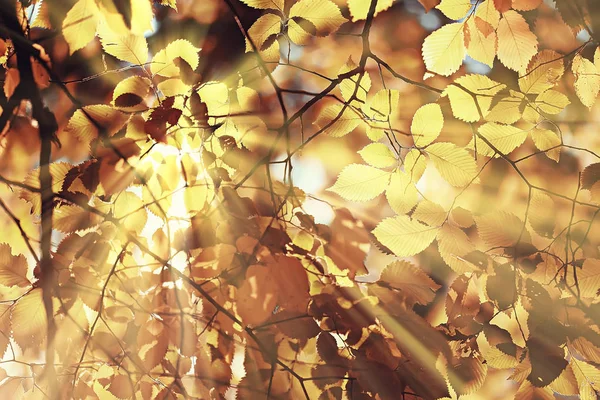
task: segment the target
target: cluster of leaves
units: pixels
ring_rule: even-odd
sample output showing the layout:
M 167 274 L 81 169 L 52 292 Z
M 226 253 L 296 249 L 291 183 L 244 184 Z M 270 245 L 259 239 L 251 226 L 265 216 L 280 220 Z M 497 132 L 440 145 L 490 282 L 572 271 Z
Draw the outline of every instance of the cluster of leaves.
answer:
M 62 16 L 51 0 L 20 2 L 1 0 L 0 21 L 19 21 L 0 30 L 4 85 L 1 121 L 0 205 L 7 229 L 0 245 L 0 393 L 3 398 L 38 398 L 367 399 L 491 397 L 488 387 L 498 373 L 512 382 L 510 396 L 520 399 L 553 399 L 555 394 L 595 400 L 600 389 L 600 232 L 595 218 L 600 211 L 600 161 L 594 140 L 567 118 L 574 115 L 588 120 L 600 90 L 600 19 L 591 0 L 544 2 L 540 0 L 419 0 L 418 16 L 437 15 L 443 25 L 412 44 L 422 52 L 394 48 L 389 29 L 409 27 L 408 5 L 387 0 L 214 0 L 217 17 L 233 21 L 242 49 L 231 74 L 205 74 L 201 67 L 212 62 L 210 48 L 230 46 L 207 39 L 203 44 L 154 32 L 152 21 L 177 21 L 178 2 L 76 0 Z M 326 193 L 313 193 L 294 184 L 302 155 L 312 148 L 325 148 L 322 164 L 339 164 L 339 174 Z M 571 41 L 559 46 L 544 42 L 534 27 L 544 26 L 569 33 Z M 100 72 L 70 81 L 64 69 L 70 60 Z M 321 220 L 308 206 L 318 200 L 332 213 L 330 221 Z M 490 74 L 468 73 L 466 57 L 491 68 Z M 87 82 L 104 81 L 85 94 Z M 38 92 L 45 102 L 44 113 L 39 111 Z M 329 156 L 344 149 L 350 157 Z M 42 117 L 51 111 L 55 125 Z

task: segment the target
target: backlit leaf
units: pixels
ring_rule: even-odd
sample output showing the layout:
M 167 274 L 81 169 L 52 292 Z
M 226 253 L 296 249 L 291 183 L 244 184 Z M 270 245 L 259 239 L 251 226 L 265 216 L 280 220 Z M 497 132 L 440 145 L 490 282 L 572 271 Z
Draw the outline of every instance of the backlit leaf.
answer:
M 491 67 L 492 67 L 497 51 L 497 36 L 494 28 L 489 23 L 478 17 L 474 17 L 467 19 L 467 26 L 469 37 L 467 48 L 467 52 L 470 57 Z
M 417 206 L 415 210 L 412 215 L 412 218 L 431 226 L 441 226 L 444 222 L 448 214 L 440 205 L 429 200 L 422 200 Z
M 577 94 L 581 101 L 586 107 L 591 108 L 595 102 L 600 90 L 600 74 L 596 66 L 589 60 L 577 54 L 573 60 L 572 65 L 572 71 L 575 77 L 575 89 Z
M 505 66 L 518 72 L 524 73 L 532 57 L 537 53 L 538 43 L 536 36 L 530 30 L 529 26 L 521 14 L 514 11 L 510 10 L 503 13 L 502 18 L 499 23 L 497 32 L 498 38 L 498 58 Z
M 139 111 L 147 109 L 145 102 L 146 97 L 151 94 L 152 87 L 152 83 L 148 78 L 137 76 L 132 76 L 120 82 L 115 88 L 113 94 L 113 104 L 117 107 L 129 111 Z
M 546 156 L 555 161 L 558 162 L 560 157 L 560 150 L 561 140 L 556 133 L 547 129 L 533 128 L 530 133 L 533 141 L 536 147 L 541 151 L 545 152 Z
M 581 297 L 594 299 L 598 299 L 600 296 L 600 260 L 592 258 L 589 258 L 584 261 L 582 268 L 576 268 L 577 278 L 577 283 L 580 289 L 574 289 L 576 293 L 580 293 Z M 575 283 L 573 279 L 570 279 L 570 283 L 574 285 Z
M 92 105 L 83 107 L 81 110 L 77 110 L 70 119 L 65 130 L 76 137 L 84 143 L 88 144 L 99 136 L 112 136 L 124 125 L 128 117 L 127 115 L 112 107 L 107 105 Z
M 484 242 L 490 246 L 498 246 L 507 247 L 514 246 L 520 238 L 523 241 L 527 241 L 529 235 L 523 224 L 522 220 L 513 214 L 502 211 L 495 211 L 475 218 L 479 235 Z
M 179 39 L 172 42 L 154 56 L 150 67 L 153 74 L 155 74 L 167 77 L 175 77 L 179 76 L 180 71 L 179 67 L 175 64 L 175 59 L 181 59 L 187 63 L 193 71 L 198 67 L 199 61 L 199 57 L 198 52 L 201 50 L 194 46 L 188 41 L 183 39 Z
M 367 17 L 371 2 L 360 0 L 348 0 L 348 7 L 352 16 L 352 21 L 354 22 L 366 19 Z M 394 0 L 378 0 L 375 11 L 374 16 L 376 16 L 381 12 L 386 10 L 392 6 Z
M 405 214 L 411 210 L 416 204 L 418 200 L 418 193 L 414 184 L 406 173 L 399 171 L 391 174 L 390 184 L 386 191 L 386 197 L 391 208 L 398 214 Z
M 461 274 L 478 270 L 467 258 L 467 255 L 475 251 L 475 247 L 464 231 L 457 227 L 450 224 L 444 224 L 437 234 L 438 250 L 445 263 L 456 273 Z
M 46 314 L 42 298 L 42 289 L 36 288 L 17 301 L 12 308 L 11 315 L 11 322 L 14 339 L 19 346 L 24 349 L 40 345 L 44 340 L 46 333 L 47 322 Z
M 23 255 L 13 256 L 11 253 L 11 249 L 9 245 L 4 243 L 0 245 L 0 285 L 8 287 L 13 286 L 19 286 L 23 287 L 29 285 L 30 281 L 27 277 L 27 261 Z
M 466 55 L 466 49 L 464 43 L 464 23 L 450 23 L 431 33 L 424 41 L 422 49 L 423 57 L 427 70 L 444 76 L 448 76 L 457 71 L 461 65 L 463 60 Z
M 412 182 L 418 182 L 421 178 L 426 169 L 427 165 L 427 160 L 426 156 L 416 149 L 411 149 L 406 155 L 404 159 L 404 170 L 410 178 Z
M 566 106 L 570 104 L 569 98 L 563 94 L 557 91 L 551 89 L 543 92 L 536 97 L 535 104 L 544 112 L 550 114 L 557 114 L 563 111 Z
M 553 199 L 548 195 L 539 191 L 533 191 L 530 206 L 528 218 L 531 225 L 535 232 L 545 237 L 553 237 L 555 222 L 556 208 Z
M 96 34 L 96 29 L 98 22 L 99 11 L 94 0 L 78 0 L 69 11 L 63 21 L 62 29 L 63 35 L 69 46 L 70 55 L 87 45 L 91 41 L 93 40 Z
M 397 162 L 397 159 L 388 146 L 387 146 L 382 143 L 373 143 L 368 145 L 359 151 L 358 152 L 365 161 L 370 165 L 377 168 L 382 168 L 389 167 L 393 165 Z
M 519 88 L 525 93 L 530 93 L 534 94 L 541 93 L 555 86 L 564 73 L 564 65 L 562 55 L 552 50 L 541 50 L 530 62 L 526 73 L 519 78 Z
M 326 36 L 336 31 L 346 20 L 342 15 L 337 5 L 329 0 L 300 0 L 291 7 L 289 14 L 288 36 L 295 44 L 304 44 L 313 34 L 317 36 Z M 308 31 L 300 24 L 298 19 L 307 21 L 314 29 L 313 33 Z
M 128 192 L 126 191 L 119 194 L 114 203 L 114 211 L 113 211 L 115 218 L 120 219 L 125 229 L 140 233 L 143 229 L 147 220 L 147 212 L 143 205 L 142 200 L 132 192 Z
M 411 131 L 415 145 L 418 147 L 423 147 L 434 141 L 439 135 L 442 129 L 444 121 L 440 106 L 434 102 L 423 106 L 417 110 L 413 118 L 411 126 Z
M 466 13 L 471 9 L 472 5 L 470 0 L 442 0 L 440 4 L 435 7 L 442 12 L 449 18 L 453 20 L 458 20 L 465 17 Z
M 328 190 L 337 194 L 347 200 L 364 202 L 373 199 L 384 191 L 388 185 L 392 173 L 369 166 L 357 164 L 351 164 L 342 170 L 333 186 L 328 189 Z
M 378 285 L 395 290 L 399 291 L 401 295 L 411 300 L 411 302 L 422 304 L 429 304 L 434 298 L 435 292 L 440 286 L 435 283 L 427 274 L 409 262 L 405 261 L 396 261 L 384 267 Z
M 332 105 L 325 108 L 321 111 L 315 123 L 320 129 L 324 129 L 326 133 L 334 137 L 342 137 L 353 131 L 360 123 L 361 117 L 358 115 L 347 106 L 344 110 L 342 105 L 336 105 Z
M 427 147 L 426 151 L 433 163 L 435 167 L 443 178 L 449 183 L 454 186 L 460 187 L 465 186 L 471 182 L 476 177 L 477 171 L 477 166 L 472 156 L 464 149 L 459 147 L 452 143 L 436 143 Z
M 478 140 L 477 145 L 477 152 L 485 156 L 490 157 L 494 156 L 499 157 L 500 155 L 496 153 L 496 149 L 503 155 L 507 155 L 521 145 L 527 137 L 528 132 L 513 126 L 500 124 L 494 122 L 490 122 L 483 125 L 479 129 L 479 134 L 488 141 L 493 147 L 488 146 L 483 140 Z
M 145 37 L 131 33 L 124 35 L 114 33 L 106 23 L 100 23 L 98 29 L 98 34 L 104 50 L 108 54 L 112 55 L 120 60 L 128 62 L 135 65 L 141 65 L 145 63 L 148 57 L 148 46 Z
M 262 9 L 273 9 L 283 11 L 284 5 L 284 0 L 242 0 L 242 2 L 251 7 Z
M 420 253 L 432 243 L 436 236 L 438 228 L 427 226 L 404 215 L 400 215 L 392 218 L 387 218 L 377 225 L 373 232 L 378 241 L 391 250 L 397 257 L 408 257 Z
M 458 78 L 455 82 L 461 86 L 451 85 L 447 86 L 442 95 L 449 98 L 453 114 L 457 118 L 467 122 L 473 122 L 477 121 L 488 113 L 492 102 L 492 96 L 500 91 L 507 86 L 482 75 L 472 74 Z

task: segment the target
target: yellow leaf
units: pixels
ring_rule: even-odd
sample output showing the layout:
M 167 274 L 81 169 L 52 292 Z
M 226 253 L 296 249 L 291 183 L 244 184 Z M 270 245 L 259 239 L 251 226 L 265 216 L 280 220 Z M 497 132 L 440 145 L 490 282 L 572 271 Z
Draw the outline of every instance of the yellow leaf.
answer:
M 508 125 L 499 124 L 494 122 L 489 122 L 479 127 L 479 134 L 484 138 L 490 142 L 495 149 L 493 149 L 482 140 L 477 140 L 477 152 L 482 155 L 489 157 L 499 157 L 500 155 L 496 153 L 496 149 L 503 155 L 507 155 L 521 145 L 527 137 L 527 131 Z
M 348 6 L 353 22 L 366 19 L 367 17 L 371 2 L 362 0 L 348 0 Z M 392 0 L 378 0 L 377 3 L 374 15 L 375 17 L 379 13 L 386 10 L 391 7 L 394 1 Z
M 50 165 L 50 172 L 52 179 L 52 190 L 55 194 L 61 191 L 65 177 L 69 171 L 73 166 L 72 164 L 65 162 L 55 162 Z M 20 197 L 31 204 L 32 206 L 31 212 L 36 215 L 41 215 L 41 197 L 39 192 L 32 192 L 24 189 L 20 194 Z M 28 174 L 23 183 L 38 190 L 40 186 L 39 174 L 40 176 L 40 169 L 36 168 Z
M 393 165 L 397 163 L 397 158 L 392 152 L 389 147 L 381 143 L 373 143 L 368 145 L 358 152 L 365 161 L 370 165 L 377 168 L 383 168 L 388 167 Z
M 245 325 L 258 325 L 272 315 L 278 300 L 278 289 L 275 277 L 270 274 L 270 269 L 261 265 L 252 265 L 246 271 L 245 279 L 237 292 L 237 311 Z
M 103 221 L 101 217 L 75 205 L 63 205 L 56 209 L 53 215 L 53 227 L 60 232 L 69 233 L 87 229 L 97 225 Z
M 160 4 L 165 6 L 170 7 L 177 11 L 177 0 L 160 0 Z
M 440 106 L 436 103 L 430 103 L 419 108 L 414 115 L 411 126 L 411 131 L 415 146 L 419 147 L 423 147 L 434 141 L 439 135 L 442 129 L 444 121 L 443 115 Z
M 564 73 L 564 64 L 562 55 L 552 50 L 544 50 L 534 56 L 529 64 L 527 71 L 524 75 L 520 77 L 518 82 L 520 88 L 523 93 L 532 94 L 536 94 L 541 93 L 555 86 Z
M 284 8 L 284 4 L 285 0 L 240 0 L 245 4 L 251 7 L 259 9 L 275 9 L 283 12 Z
M 453 20 L 458 20 L 463 18 L 471 8 L 472 5 L 470 0 L 442 0 L 440 4 L 435 7 L 449 18 Z
M 442 96 L 448 96 L 453 114 L 457 118 L 467 122 L 477 122 L 481 117 L 480 112 L 485 116 L 489 111 L 492 101 L 492 97 L 506 87 L 505 85 L 492 80 L 486 76 L 475 74 L 462 76 L 455 81 L 456 85 L 451 84 L 443 91 Z
M 168 97 L 177 96 L 181 96 L 186 94 L 190 91 L 191 87 L 178 78 L 172 78 L 164 80 L 157 85 L 158 90 L 165 96 Z
M 7 287 L 16 286 L 24 287 L 31 284 L 27 276 L 28 267 L 26 259 L 23 255 L 13 256 L 11 252 L 11 247 L 7 244 L 0 244 L 0 285 Z
M 596 66 L 592 62 L 585 58 L 584 58 L 577 54 L 573 60 L 572 67 L 572 71 L 575 76 L 575 90 L 582 103 L 587 107 L 591 108 L 595 102 L 600 90 L 600 74 Z
M 201 98 L 207 106 L 209 118 L 208 123 L 211 124 L 216 124 L 224 120 L 229 113 L 230 108 L 229 89 L 226 84 L 216 81 L 210 81 L 201 86 L 197 91 Z
M 329 0 L 301 0 L 292 6 L 289 13 L 288 32 L 288 36 L 290 40 L 297 44 L 304 44 L 312 35 L 321 36 L 326 36 L 336 31 L 343 23 L 347 21 L 342 15 L 337 5 Z M 302 25 L 297 22 L 299 18 L 305 21 Z M 303 24 L 310 23 L 310 28 Z M 310 30 L 307 31 L 305 27 Z
M 515 394 L 515 400 L 554 400 L 555 398 L 554 393 L 548 387 L 540 388 L 532 385 L 529 381 L 525 380 L 521 385 L 518 390 Z M 497 352 L 508 356 L 498 349 Z
M 444 222 L 448 214 L 440 205 L 436 203 L 429 200 L 422 200 L 417 206 L 415 210 L 412 215 L 412 218 L 420 221 L 428 225 L 433 226 L 441 226 Z
M 467 48 L 467 52 L 470 57 L 491 67 L 493 67 L 493 63 L 497 52 L 497 36 L 495 31 L 490 24 L 482 20 L 477 20 L 478 17 L 472 17 L 467 20 L 467 26 L 469 38 Z M 477 25 L 477 21 L 483 21 L 479 24 L 488 24 L 484 26 L 487 32 L 483 32 Z
M 358 73 L 349 78 L 343 79 L 339 86 L 342 96 L 346 102 L 350 102 L 352 97 L 363 102 L 366 101 L 367 94 L 371 87 L 371 80 L 367 71 L 362 76 Z M 357 66 L 350 57 L 337 74 L 343 74 L 352 70 L 357 67 Z M 357 81 L 361 76 L 360 83 Z
M 576 378 L 573 371 L 572 364 L 568 364 L 562 371 L 558 377 L 547 386 L 554 392 L 566 396 L 575 396 L 579 394 Z
M 49 13 L 50 15 L 49 9 L 50 7 L 47 1 L 41 1 L 43 2 L 38 1 L 35 6 L 32 18 L 30 20 L 30 24 L 32 28 L 37 27 L 37 28 L 52 29 L 49 18 Z
M 130 16 L 125 16 L 121 7 L 116 6 L 122 1 L 118 0 L 104 0 L 97 3 L 102 15 L 104 21 L 116 35 L 125 36 L 131 33 L 138 36 L 144 35 L 144 33 L 152 29 L 152 17 L 153 19 L 152 5 L 150 0 L 129 0 L 131 12 Z M 130 20 L 126 22 L 127 17 L 130 17 Z
M 505 247 L 509 247 L 514 246 L 521 237 L 521 242 L 528 241 L 529 235 L 520 218 L 513 214 L 502 211 L 496 211 L 475 218 L 479 235 L 484 242 L 489 245 L 494 247 L 498 246 Z
M 466 53 L 466 49 L 464 43 L 464 23 L 450 23 L 433 32 L 425 39 L 422 49 L 423 57 L 427 70 L 444 76 L 448 76 L 457 71 L 461 65 Z
M 314 237 L 313 235 L 301 229 L 293 239 L 293 243 L 297 246 L 307 251 L 311 251 L 314 246 L 314 241 L 315 243 Z
M 563 111 L 566 106 L 570 104 L 569 98 L 563 94 L 557 91 L 551 89 L 543 92 L 536 97 L 535 104 L 544 112 L 551 114 L 557 114 Z
M 236 89 L 236 93 L 237 101 L 241 109 L 245 111 L 251 111 L 256 110 L 257 106 L 260 102 L 260 97 L 257 91 L 249 87 L 241 86 Z
M 485 0 L 479 4 L 475 12 L 475 17 L 478 18 L 491 25 L 492 29 L 494 30 L 498 28 L 500 18 L 500 14 L 496 8 L 494 4 L 494 0 Z
M 269 47 L 270 47 L 268 41 L 273 40 L 273 45 L 277 45 L 279 49 L 279 44 L 275 38 L 281 31 L 282 20 L 280 16 L 268 13 L 263 15 L 257 19 L 247 32 L 257 50 L 262 51 Z M 253 50 L 252 45 L 248 39 L 246 39 L 246 52 L 249 52 Z M 270 1 L 272 0 L 265 0 Z
M 427 147 L 426 151 L 433 163 L 435 167 L 443 178 L 452 185 L 458 187 L 462 187 L 467 185 L 475 179 L 477 172 L 477 166 L 472 156 L 463 148 L 461 148 L 452 143 L 436 143 Z
M 118 219 L 126 230 L 135 232 L 139 234 L 143 229 L 147 220 L 147 212 L 141 199 L 132 192 L 125 191 L 118 194 L 114 203 L 113 214 L 116 219 Z
M 554 233 L 556 212 L 555 204 L 552 198 L 546 194 L 539 191 L 533 191 L 529 208 L 528 219 L 534 231 L 543 237 L 552 238 Z
M 503 16 L 499 23 L 497 32 L 498 38 L 498 58 L 505 66 L 518 72 L 524 72 L 533 56 L 537 53 L 538 44 L 536 36 L 530 30 L 529 26 L 522 15 L 513 10 L 509 10 L 502 14 Z
M 135 65 L 141 65 L 145 63 L 148 58 L 148 47 L 145 37 L 131 33 L 121 35 L 114 33 L 104 20 L 98 26 L 98 34 L 103 48 L 105 52 L 123 61 L 125 61 Z
M 338 104 L 328 106 L 322 110 L 314 123 L 317 126 L 332 137 L 342 137 L 353 131 L 359 124 L 362 119 L 356 112 L 347 107 L 342 112 L 343 106 Z
M 131 4 L 132 13 L 131 18 L 131 33 L 138 35 L 143 35 L 147 32 L 152 30 L 152 20 L 154 16 L 152 5 L 152 1 L 148 0 L 130 0 Z M 112 0 L 115 1 L 120 1 L 118 0 Z
M 192 215 L 202 210 L 205 206 L 209 198 L 210 193 L 208 185 L 201 182 L 193 186 L 185 187 L 184 192 L 184 200 L 186 207 L 186 211 Z
M 396 90 L 383 89 L 379 91 L 368 100 L 363 108 L 363 112 L 370 118 L 378 121 L 387 122 L 390 116 L 397 111 L 399 100 L 400 91 Z
M 576 380 L 581 392 L 581 400 L 588 400 L 596 399 L 595 391 L 600 391 L 600 369 L 587 362 L 571 357 L 570 360 Z M 585 394 L 588 397 L 584 397 L 584 392 Z M 589 395 L 593 393 L 593 397 Z
M 381 194 L 385 190 L 389 183 L 391 173 L 379 169 L 364 165 L 356 164 L 351 164 L 342 170 L 337 179 L 334 185 L 327 190 L 335 193 L 347 200 L 362 202 L 370 200 Z
M 418 182 L 422 176 L 427 166 L 427 161 L 425 155 L 420 152 L 420 151 L 415 149 L 411 149 L 406 155 L 404 159 L 404 170 L 410 178 L 412 182 Z
M 472 212 L 469 210 L 459 206 L 451 210 L 450 217 L 451 221 L 458 226 L 462 228 L 467 228 L 471 227 L 474 223 Z
M 13 336 L 17 344 L 24 350 L 31 347 L 39 348 L 41 344 L 45 341 L 47 324 L 46 313 L 42 298 L 42 289 L 36 288 L 17 301 L 12 308 L 11 320 Z
M 434 299 L 435 293 L 440 287 L 421 269 L 407 261 L 395 261 L 385 267 L 378 282 L 378 286 L 396 291 L 405 298 L 409 300 L 412 304 L 417 303 L 425 305 L 430 303 Z
M 416 204 L 418 200 L 418 193 L 414 184 L 406 173 L 397 170 L 391 177 L 389 186 L 386 191 L 386 197 L 391 208 L 398 214 L 405 214 L 411 210 Z
M 437 234 L 438 250 L 445 263 L 454 271 L 459 274 L 475 271 L 478 268 L 464 258 L 464 257 L 476 249 L 474 245 L 463 230 L 455 226 L 448 224 L 444 224 Z
M 180 71 L 173 61 L 179 57 L 183 60 L 194 70 L 198 67 L 199 61 L 199 57 L 198 52 L 201 50 L 192 45 L 189 41 L 183 39 L 179 39 L 172 42 L 163 49 L 158 52 L 154 57 L 150 66 L 152 74 L 168 77 L 175 77 L 179 76 Z
M 127 399 L 131 398 L 134 393 L 134 390 L 132 386 L 135 383 L 132 383 L 127 375 L 123 374 L 116 374 L 110 378 L 110 385 L 108 391 L 118 399 Z
M 69 46 L 69 52 L 72 54 L 85 46 L 95 38 L 98 21 L 99 11 L 94 0 L 78 0 L 69 11 L 63 21 L 62 29 L 64 37 Z
M 121 129 L 127 120 L 128 116 L 112 107 L 107 105 L 100 105 L 92 105 L 83 107 L 82 110 L 77 110 L 70 119 L 65 131 L 71 133 L 81 141 L 89 145 L 91 141 L 97 138 L 100 134 L 104 135 L 111 136 Z
M 580 297 L 593 299 L 597 300 L 600 296 L 600 260 L 593 258 L 586 258 L 581 268 L 575 267 L 577 275 L 577 283 L 579 288 Z M 567 275 L 567 284 L 572 287 L 575 293 L 578 293 L 572 273 Z
M 438 228 L 427 226 L 404 215 L 400 215 L 392 218 L 385 218 L 372 232 L 380 243 L 388 248 L 398 257 L 408 257 L 419 253 L 426 249 L 432 242 L 436 236 Z
M 550 130 L 546 129 L 538 128 L 533 128 L 530 133 L 532 140 L 537 148 L 541 151 L 545 152 L 546 156 L 555 161 L 558 162 L 560 158 L 560 150 L 561 140 L 556 133 Z
M 501 96 L 500 100 L 493 105 L 489 113 L 485 114 L 485 119 L 488 121 L 505 123 L 506 124 L 510 124 L 514 123 L 520 119 L 522 115 L 522 111 L 526 102 L 524 96 L 518 92 L 509 89 L 507 96 L 502 96 L 499 94 L 496 96 Z
M 131 76 L 118 83 L 113 92 L 113 105 L 125 111 L 140 111 L 145 110 L 148 108 L 145 102 L 146 98 L 151 94 L 152 88 L 152 82 L 147 78 L 139 76 Z
M 379 91 L 366 102 L 362 109 L 367 118 L 364 119 L 367 126 L 366 131 L 367 135 L 371 140 L 376 141 L 380 140 L 384 135 L 386 130 L 389 130 L 392 117 L 396 115 L 398 110 L 399 96 L 399 90 L 394 90 L 384 89 Z
M 512 8 L 516 10 L 524 11 L 528 11 L 533 10 L 539 6 L 543 1 L 544 0 L 512 0 Z

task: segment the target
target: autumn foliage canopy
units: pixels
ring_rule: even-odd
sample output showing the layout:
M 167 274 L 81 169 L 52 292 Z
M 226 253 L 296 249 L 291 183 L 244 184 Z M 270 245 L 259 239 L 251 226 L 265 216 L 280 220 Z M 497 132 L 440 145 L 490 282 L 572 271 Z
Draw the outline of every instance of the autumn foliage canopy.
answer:
M 591 0 L 0 0 L 0 399 L 413 399 L 596 399 L 600 390 L 600 107 L 600 3 Z

